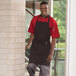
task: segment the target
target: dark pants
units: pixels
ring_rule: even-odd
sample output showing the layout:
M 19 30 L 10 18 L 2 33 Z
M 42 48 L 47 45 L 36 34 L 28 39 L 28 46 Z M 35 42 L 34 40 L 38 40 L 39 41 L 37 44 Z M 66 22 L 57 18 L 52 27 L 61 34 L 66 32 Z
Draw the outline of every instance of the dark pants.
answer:
M 39 76 L 50 76 L 50 64 L 48 65 L 39 65 L 40 67 L 40 71 Z M 27 67 L 28 73 L 29 71 L 29 76 L 35 76 L 35 72 L 37 65 L 33 63 L 29 63 Z

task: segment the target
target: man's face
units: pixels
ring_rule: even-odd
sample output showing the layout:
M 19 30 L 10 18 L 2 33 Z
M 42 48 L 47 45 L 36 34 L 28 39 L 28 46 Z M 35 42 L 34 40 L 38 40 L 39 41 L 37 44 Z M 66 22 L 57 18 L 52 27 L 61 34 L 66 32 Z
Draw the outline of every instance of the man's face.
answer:
M 40 5 L 40 10 L 42 15 L 46 16 L 48 13 L 48 5 L 47 4 L 44 4 Z

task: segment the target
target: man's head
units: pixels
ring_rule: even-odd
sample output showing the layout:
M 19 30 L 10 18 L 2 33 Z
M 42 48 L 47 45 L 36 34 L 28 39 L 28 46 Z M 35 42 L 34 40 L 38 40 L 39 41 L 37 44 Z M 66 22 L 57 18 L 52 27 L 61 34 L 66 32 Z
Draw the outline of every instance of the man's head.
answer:
M 44 16 L 48 15 L 48 2 L 44 1 L 40 3 L 40 10 L 42 15 Z

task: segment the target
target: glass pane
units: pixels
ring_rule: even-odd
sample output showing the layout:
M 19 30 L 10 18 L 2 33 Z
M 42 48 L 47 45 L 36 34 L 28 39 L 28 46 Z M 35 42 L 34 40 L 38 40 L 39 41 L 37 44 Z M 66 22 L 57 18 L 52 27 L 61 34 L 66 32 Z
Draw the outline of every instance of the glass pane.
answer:
M 57 21 L 60 34 L 60 38 L 57 40 L 60 41 L 56 44 L 56 48 L 58 52 L 57 60 L 56 64 L 56 68 L 57 76 L 64 76 L 64 70 L 65 56 L 65 34 L 66 22 L 66 18 L 65 20 L 66 16 L 65 18 L 66 14 L 66 0 L 54 0 L 53 5 L 53 18 Z
M 26 0 L 26 8 L 28 11 L 26 11 L 26 21 L 25 19 L 26 26 L 26 30 L 25 28 L 26 32 L 25 32 L 26 34 L 25 39 L 26 37 L 26 45 L 29 38 L 30 34 L 28 33 L 28 29 L 32 18 L 34 17 L 28 12 L 29 10 L 32 14 L 34 9 L 33 8 L 33 0 Z

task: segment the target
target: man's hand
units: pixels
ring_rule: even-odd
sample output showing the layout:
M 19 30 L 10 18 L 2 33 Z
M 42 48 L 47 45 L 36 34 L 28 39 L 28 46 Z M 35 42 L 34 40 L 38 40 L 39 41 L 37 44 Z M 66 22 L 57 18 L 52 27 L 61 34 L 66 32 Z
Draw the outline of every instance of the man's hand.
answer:
M 28 49 L 29 47 L 29 45 L 27 45 L 26 44 L 25 49 Z
M 52 62 L 51 61 L 53 57 L 53 54 L 50 53 L 47 59 L 48 62 Z

